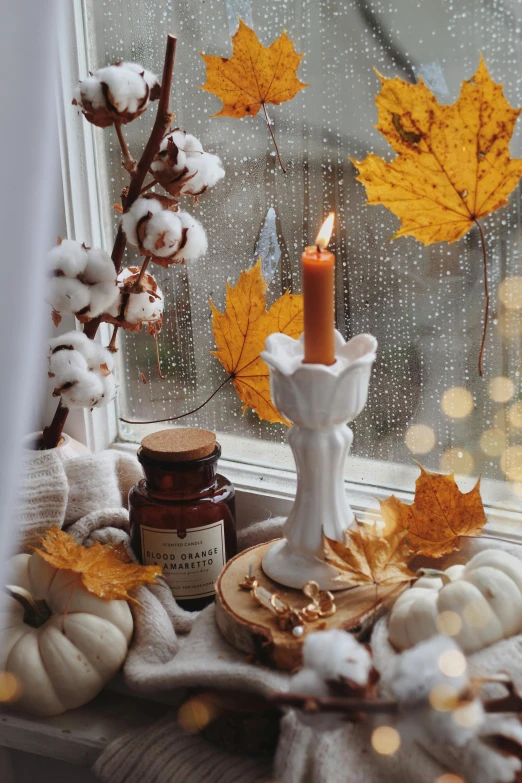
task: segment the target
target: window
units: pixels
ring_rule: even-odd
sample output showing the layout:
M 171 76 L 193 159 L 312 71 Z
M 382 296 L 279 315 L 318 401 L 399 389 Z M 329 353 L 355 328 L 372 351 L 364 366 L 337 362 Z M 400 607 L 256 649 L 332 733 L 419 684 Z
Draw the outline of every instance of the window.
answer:
M 442 103 L 455 101 L 462 81 L 476 72 L 480 51 L 514 107 L 522 105 L 522 85 L 518 77 L 522 55 L 522 3 L 518 0 L 312 0 L 186 0 L 109 0 L 85 2 L 82 12 L 90 69 L 121 59 L 134 60 L 160 73 L 166 32 L 179 36 L 171 104 L 177 125 L 199 136 L 205 148 L 222 157 L 227 178 L 201 199 L 198 206 L 184 205 L 204 223 L 210 244 L 207 257 L 189 266 L 155 271 L 169 303 L 159 346 L 164 381 L 156 373 L 155 341 L 145 335 L 124 335 L 120 355 L 120 410 L 126 418 L 161 418 L 186 412 L 203 401 L 224 380 L 223 368 L 208 352 L 213 346 L 208 296 L 222 309 L 227 278 L 231 282 L 258 257 L 260 232 L 278 244 L 279 258 L 265 256 L 272 300 L 287 288 L 300 291 L 300 254 L 330 209 L 338 216 L 333 248 L 337 256 L 337 326 L 346 337 L 369 330 L 379 339 L 379 353 L 367 407 L 354 424 L 355 440 L 347 475 L 357 481 L 413 487 L 415 458 L 429 468 L 485 477 L 484 496 L 501 507 L 518 510 L 522 493 L 522 403 L 520 373 L 522 325 L 522 300 L 515 300 L 521 267 L 520 189 L 512 194 L 509 205 L 486 220 L 491 305 L 484 380 L 476 372 L 484 304 L 481 251 L 476 230 L 451 246 L 445 243 L 425 248 L 412 237 L 389 242 L 398 222 L 384 207 L 365 207 L 365 192 L 348 157 L 363 159 L 370 150 L 390 160 L 393 153 L 377 131 L 374 98 L 379 86 L 373 69 L 411 81 L 422 75 Z M 197 88 L 206 78 L 200 51 L 229 56 L 238 13 L 251 23 L 265 46 L 287 28 L 303 58 L 299 75 L 311 85 L 290 102 L 269 111 L 288 173 L 280 171 L 263 118 L 238 120 L 210 117 L 220 106 L 216 98 Z M 229 385 L 188 422 L 223 432 L 229 456 L 291 466 L 284 427 L 261 423 L 252 412 L 241 415 L 241 404 Z M 94 129 L 103 234 L 109 247 L 118 218 L 112 209 L 124 182 L 115 132 Z M 153 110 L 124 130 L 131 150 L 139 155 L 153 121 Z M 146 428 L 123 426 L 122 438 L 136 441 Z M 513 157 L 522 155 L 520 121 L 510 148 Z M 125 263 L 138 260 L 130 248 Z

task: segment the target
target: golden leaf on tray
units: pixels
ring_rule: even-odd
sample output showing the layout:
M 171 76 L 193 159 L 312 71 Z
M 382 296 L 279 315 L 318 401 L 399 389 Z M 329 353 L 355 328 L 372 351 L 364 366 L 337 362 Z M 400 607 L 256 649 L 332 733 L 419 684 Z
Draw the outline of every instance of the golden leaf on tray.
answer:
M 67 533 L 54 526 L 42 538 L 41 545 L 43 549 L 35 549 L 36 553 L 56 569 L 71 570 L 79 575 L 84 586 L 88 591 L 103 599 L 134 600 L 129 594 L 129 590 L 142 585 L 155 583 L 162 570 L 160 566 L 144 566 L 131 562 L 123 544 L 101 544 L 96 542 L 89 548 L 80 545 Z
M 238 281 L 234 287 L 227 283 L 226 305 L 225 313 L 221 313 L 210 300 L 214 335 L 217 348 L 212 354 L 217 357 L 231 377 L 235 389 L 243 403 L 243 412 L 249 407 L 256 411 L 260 419 L 272 422 L 288 423 L 278 412 L 271 399 L 268 367 L 259 355 L 265 348 L 265 340 L 271 333 L 280 332 L 296 339 L 303 330 L 303 297 L 286 291 L 267 311 L 265 297 L 266 285 L 261 272 L 261 265 L 259 260 L 250 270 L 242 271 Z
M 356 521 L 352 528 L 345 532 L 345 542 L 340 542 L 324 537 L 325 560 L 339 572 L 337 580 L 350 586 L 379 585 L 384 584 L 388 585 L 406 583 L 416 578 L 406 564 L 412 555 L 406 541 L 408 533 L 402 530 L 394 531 L 388 534 L 379 535 L 365 525 Z

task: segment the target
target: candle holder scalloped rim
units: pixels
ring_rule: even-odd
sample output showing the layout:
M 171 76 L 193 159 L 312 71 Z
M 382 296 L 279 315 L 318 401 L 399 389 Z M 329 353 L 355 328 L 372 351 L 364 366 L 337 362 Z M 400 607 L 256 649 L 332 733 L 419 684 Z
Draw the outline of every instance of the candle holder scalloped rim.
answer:
M 370 334 L 361 334 L 346 342 L 335 329 L 335 364 L 304 364 L 304 336 L 296 340 L 279 333 L 269 335 L 262 357 L 269 367 L 272 399 L 278 410 L 293 424 L 288 433 L 288 439 L 294 455 L 297 471 L 297 486 L 295 502 L 284 526 L 284 538 L 273 545 L 263 558 L 263 569 L 270 578 L 286 586 L 300 589 L 310 580 L 316 581 L 322 590 L 340 590 L 344 586 L 335 581 L 336 571 L 324 561 L 323 534 L 340 542 L 355 519 L 344 490 L 344 464 L 353 439 L 353 432 L 346 425 L 358 416 L 366 404 L 372 366 L 376 356 L 377 340 Z

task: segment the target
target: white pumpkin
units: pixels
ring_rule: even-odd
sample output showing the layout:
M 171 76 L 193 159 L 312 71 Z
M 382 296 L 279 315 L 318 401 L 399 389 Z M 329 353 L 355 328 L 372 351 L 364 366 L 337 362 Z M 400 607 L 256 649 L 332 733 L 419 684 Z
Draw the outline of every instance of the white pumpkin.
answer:
M 93 699 L 120 667 L 125 659 L 133 630 L 132 616 L 127 602 L 122 600 L 104 600 L 87 591 L 83 586 L 78 575 L 70 570 L 57 570 L 37 555 L 19 554 L 7 562 L 7 592 L 19 595 L 23 605 L 13 597 L 6 597 L 0 615 L 0 671 L 7 671 L 16 677 L 20 687 L 20 697 L 14 706 L 34 714 L 52 716 L 80 706 Z
M 475 555 L 466 565 L 455 565 L 448 568 L 441 576 L 433 575 L 422 576 L 413 587 L 401 594 L 392 608 L 388 630 L 389 639 L 393 646 L 400 650 L 406 649 L 441 632 L 443 628 L 439 616 L 445 612 L 455 613 L 459 618 L 447 614 L 457 631 L 452 636 L 463 651 L 469 654 L 522 631 L 522 562 L 508 553 L 500 550 L 485 550 Z

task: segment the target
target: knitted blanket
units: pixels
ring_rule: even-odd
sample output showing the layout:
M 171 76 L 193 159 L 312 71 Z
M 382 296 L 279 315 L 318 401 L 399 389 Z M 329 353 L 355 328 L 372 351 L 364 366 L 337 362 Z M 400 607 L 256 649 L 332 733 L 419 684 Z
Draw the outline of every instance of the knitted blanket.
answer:
M 499 755 L 489 751 L 452 753 L 447 747 L 425 746 L 404 743 L 393 756 L 380 756 L 372 750 L 371 737 L 375 724 L 369 721 L 322 733 L 300 723 L 294 712 L 283 718 L 278 749 L 274 761 L 230 754 L 197 735 L 183 733 L 175 711 L 145 731 L 129 732 L 111 743 L 96 762 L 95 772 L 103 783 L 259 783 L 274 780 L 285 783 L 433 783 L 450 770 L 475 783 L 510 783 L 516 769 L 495 763 Z M 231 647 L 221 636 L 217 628 L 213 605 L 196 614 L 180 609 L 166 585 L 141 587 L 134 593 L 139 603 L 131 605 L 136 629 L 123 672 L 129 687 L 144 694 L 163 693 L 174 689 L 191 687 L 265 693 L 275 689 L 288 690 L 290 675 L 248 662 L 245 655 Z M 56 481 L 52 489 L 58 501 L 54 506 L 44 492 L 40 510 L 35 489 L 27 493 L 26 503 L 39 527 L 61 523 L 81 543 L 122 541 L 133 558 L 128 533 L 128 512 L 124 505 L 129 486 L 141 475 L 137 461 L 112 452 L 99 454 L 65 462 L 65 483 Z M 522 687 L 522 636 L 516 636 L 471 656 L 471 666 L 476 675 L 508 670 L 516 684 Z M 388 643 L 385 617 L 376 624 L 372 639 L 373 658 L 382 678 L 382 691 L 385 695 L 395 653 Z M 240 550 L 281 535 L 282 518 L 263 521 L 239 533 Z M 33 462 L 34 476 L 27 467 L 26 487 L 34 486 L 50 466 L 57 478 L 61 473 L 51 459 L 46 467 L 45 454 L 39 453 Z M 445 562 L 466 561 L 479 548 L 507 545 L 475 540 Z M 495 722 L 509 735 L 509 721 L 499 715 L 489 719 L 488 732 Z M 31 536 L 34 528 L 29 523 L 22 529 Z

